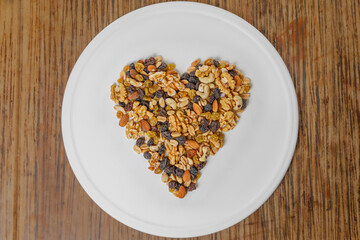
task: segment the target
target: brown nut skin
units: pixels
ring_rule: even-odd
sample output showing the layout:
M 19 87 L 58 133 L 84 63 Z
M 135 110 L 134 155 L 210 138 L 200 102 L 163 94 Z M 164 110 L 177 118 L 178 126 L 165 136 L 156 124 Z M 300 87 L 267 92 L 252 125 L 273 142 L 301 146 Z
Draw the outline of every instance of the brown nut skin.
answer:
M 188 170 L 184 172 L 183 176 L 183 180 L 185 183 L 191 180 L 191 175 L 189 170 Z
M 139 93 L 136 91 L 132 93 L 128 96 L 129 101 L 130 100 L 133 100 L 138 98 L 139 97 Z
M 128 124 L 129 119 L 129 115 L 127 114 L 126 114 L 122 116 L 119 122 L 119 126 L 123 127 L 126 126 L 127 122 Z
M 213 112 L 217 112 L 218 110 L 218 101 L 215 99 L 212 105 L 212 108 Z
M 197 150 L 193 149 L 189 150 L 188 149 L 187 156 L 188 158 L 192 158 L 197 154 Z
M 176 194 L 177 197 L 182 199 L 183 198 L 184 198 L 186 194 L 186 190 L 184 186 L 180 186 L 180 187 Z
M 157 71 L 156 70 L 156 66 L 152 65 L 150 65 L 146 68 L 148 68 L 148 71 L 153 72 Z
M 135 69 L 131 69 L 130 71 L 130 75 L 132 78 L 136 78 L 134 77 L 138 74 L 136 70 Z
M 195 149 L 199 149 L 200 146 L 196 141 L 192 140 L 187 140 L 187 142 L 191 148 Z
M 144 131 L 149 131 L 151 128 L 150 124 L 147 122 L 149 121 L 147 121 L 143 119 L 142 121 L 141 119 L 141 124 Z
M 197 115 L 200 115 L 202 113 L 202 109 L 197 103 L 193 103 L 193 109 Z

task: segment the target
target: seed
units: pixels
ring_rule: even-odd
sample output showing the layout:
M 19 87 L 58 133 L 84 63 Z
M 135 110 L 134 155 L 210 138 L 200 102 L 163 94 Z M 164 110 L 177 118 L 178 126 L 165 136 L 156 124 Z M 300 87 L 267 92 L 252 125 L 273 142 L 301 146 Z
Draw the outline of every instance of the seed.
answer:
M 190 181 L 191 180 L 191 176 L 189 171 L 188 170 L 184 172 L 183 177 L 183 181 L 186 182 Z
M 129 119 L 129 115 L 127 114 L 126 114 L 123 116 L 122 117 L 119 122 L 119 126 L 123 127 L 128 123 Z
M 167 173 L 162 173 L 162 174 L 161 178 L 162 182 L 166 183 L 168 181 L 169 177 Z
M 186 141 L 190 147 L 194 149 L 198 149 L 200 146 L 196 141 L 192 140 L 188 140 Z
M 142 121 L 141 119 L 141 124 L 144 131 L 149 131 L 151 129 L 150 125 L 147 121 L 143 119 Z
M 202 113 L 202 109 L 197 103 L 193 103 L 193 110 L 194 110 L 196 114 L 200 115 Z
M 176 195 L 176 196 L 180 198 L 184 198 L 186 194 L 186 190 L 184 186 L 180 186 L 180 187 Z
M 130 76 L 133 78 L 135 78 L 136 74 L 137 76 L 137 71 L 135 69 L 131 69 L 130 72 Z
M 133 100 L 138 98 L 139 97 L 139 93 L 136 91 L 132 93 L 127 97 L 131 100 Z
M 212 110 L 213 112 L 217 112 L 218 110 L 218 103 L 216 99 L 215 99 L 213 103 L 212 104 Z

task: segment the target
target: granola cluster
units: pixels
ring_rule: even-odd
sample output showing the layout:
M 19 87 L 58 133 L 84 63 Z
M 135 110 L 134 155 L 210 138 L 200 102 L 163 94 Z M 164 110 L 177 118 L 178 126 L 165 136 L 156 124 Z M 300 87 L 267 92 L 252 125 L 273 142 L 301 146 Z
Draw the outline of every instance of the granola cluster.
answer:
M 205 165 L 208 157 L 215 154 L 223 145 L 224 137 L 223 133 L 234 128 L 239 118 L 238 114 L 244 111 L 249 96 L 250 82 L 241 72 L 237 70 L 235 65 L 231 65 L 225 61 L 219 61 L 209 58 L 202 63 L 198 60 L 194 61 L 184 74 L 180 75 L 175 69 L 175 64 L 165 64 L 161 56 L 138 61 L 124 67 L 116 84 L 111 86 L 111 98 L 116 104 L 114 108 L 121 127 L 126 127 L 126 138 L 135 139 L 134 151 L 148 160 L 150 170 L 157 174 L 161 174 L 161 180 L 169 186 L 169 191 L 179 198 L 183 198 L 187 192 L 196 189 L 196 183 L 200 176 L 200 171 Z

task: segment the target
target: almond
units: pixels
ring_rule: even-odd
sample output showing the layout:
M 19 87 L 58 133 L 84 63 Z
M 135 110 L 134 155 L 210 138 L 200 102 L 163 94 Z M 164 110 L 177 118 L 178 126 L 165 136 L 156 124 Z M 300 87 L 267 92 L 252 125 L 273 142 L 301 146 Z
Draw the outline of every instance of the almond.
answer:
M 193 149 L 189 150 L 188 149 L 187 156 L 188 158 L 192 158 L 197 154 L 197 150 Z
M 234 79 L 236 82 L 236 87 L 239 87 L 241 84 L 241 80 L 239 76 L 240 75 L 236 75 L 234 78 Z
M 183 181 L 186 182 L 190 181 L 191 179 L 190 171 L 188 170 L 184 172 L 183 177 Z
M 212 105 L 212 108 L 213 112 L 217 112 L 218 110 L 218 103 L 216 99 L 215 99 Z
M 197 115 L 200 115 L 202 113 L 202 109 L 197 103 L 193 103 L 193 109 Z
M 130 75 L 132 78 L 136 78 L 134 77 L 138 74 L 136 70 L 135 69 L 131 69 L 130 71 Z
M 139 97 L 139 93 L 136 91 L 132 93 L 127 97 L 131 100 L 136 99 Z
M 188 145 L 192 148 L 194 149 L 198 149 L 200 147 L 198 143 L 196 141 L 192 140 L 187 140 Z
M 184 186 L 180 186 L 180 187 L 177 193 L 176 192 L 176 196 L 180 198 L 184 198 L 184 197 L 186 194 L 186 190 Z
M 156 66 L 152 65 L 149 65 L 148 67 L 148 71 L 153 72 L 157 71 L 156 70 Z
M 122 116 L 119 122 L 119 126 L 123 127 L 128 123 L 129 119 L 129 115 L 127 114 L 126 114 Z
M 149 122 L 143 119 L 142 121 L 141 119 L 141 124 L 144 131 L 149 131 L 150 129 L 151 128 L 149 123 L 147 123 Z

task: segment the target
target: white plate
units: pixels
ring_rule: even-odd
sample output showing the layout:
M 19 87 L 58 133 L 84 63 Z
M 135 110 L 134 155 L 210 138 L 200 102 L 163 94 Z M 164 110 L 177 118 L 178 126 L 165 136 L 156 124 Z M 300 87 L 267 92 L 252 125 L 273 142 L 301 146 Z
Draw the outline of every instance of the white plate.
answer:
M 63 100 L 62 117 L 62 128 L 65 147 L 70 164 L 78 180 L 89 195 L 100 207 L 114 218 L 131 227 L 147 233 L 169 237 L 190 237 L 212 233 L 229 227 L 247 217 L 263 204 L 274 191 L 282 179 L 291 161 L 297 138 L 298 124 L 298 112 L 296 96 L 291 78 L 281 58 L 273 47 L 261 33 L 239 17 L 221 9 L 204 4 L 176 2 L 153 5 L 134 11 L 118 19 L 107 27 L 93 39 L 80 56 L 69 78 Z M 131 149 L 135 141 L 126 139 L 124 129 L 120 128 L 110 98 L 110 85 L 115 82 L 123 66 L 140 58 L 148 57 L 153 55 L 162 55 L 167 63 L 174 62 L 180 72 L 184 71 L 194 59 L 199 57 L 203 60 L 209 57 L 226 60 L 237 65 L 252 82 L 251 97 L 246 111 L 242 114 L 238 124 L 233 131 L 226 133 L 224 146 L 216 155 L 209 158 L 207 165 L 202 171 L 197 190 L 188 194 L 183 200 L 174 197 L 160 179 L 160 175 L 156 175 L 149 171 L 147 161 Z

